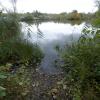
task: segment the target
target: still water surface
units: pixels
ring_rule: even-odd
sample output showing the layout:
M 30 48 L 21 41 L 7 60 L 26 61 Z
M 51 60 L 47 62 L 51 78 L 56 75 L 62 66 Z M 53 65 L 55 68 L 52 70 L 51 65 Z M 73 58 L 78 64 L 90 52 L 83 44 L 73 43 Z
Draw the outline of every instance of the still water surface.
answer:
M 40 71 L 43 71 L 41 72 L 52 74 L 59 73 L 60 69 L 59 68 L 55 66 L 55 60 L 58 59 L 58 54 L 56 50 L 55 51 L 55 47 L 56 45 L 63 46 L 67 43 L 73 42 L 71 41 L 73 40 L 77 40 L 80 35 L 84 25 L 86 24 L 84 23 L 79 24 L 81 25 L 74 24 L 76 25 L 72 25 L 71 23 L 60 23 L 48 22 L 44 22 L 40 24 L 32 24 L 29 26 L 28 24 L 24 23 L 23 24 L 24 28 L 26 25 L 26 30 L 23 31 L 26 31 L 24 35 L 25 38 L 29 40 L 29 41 L 33 43 L 37 43 L 41 48 L 45 56 L 44 57 L 44 58 L 41 63 L 40 67 Z

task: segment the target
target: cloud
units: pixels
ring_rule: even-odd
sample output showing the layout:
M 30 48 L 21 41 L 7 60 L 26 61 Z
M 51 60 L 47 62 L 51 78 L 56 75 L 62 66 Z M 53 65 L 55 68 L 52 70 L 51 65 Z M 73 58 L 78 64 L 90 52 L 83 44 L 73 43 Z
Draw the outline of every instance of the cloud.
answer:
M 75 9 L 76 10 L 78 10 L 80 12 L 87 12 L 85 13 L 90 12 L 97 10 L 95 8 L 94 0 L 16 0 L 18 1 L 17 4 L 17 8 L 19 12 L 33 12 L 34 10 L 38 10 L 42 12 L 51 13 L 55 13 L 66 12 L 70 12 Z M 3 4 L 7 6 L 7 7 L 11 7 L 9 3 L 7 2 L 10 0 L 1 0 Z

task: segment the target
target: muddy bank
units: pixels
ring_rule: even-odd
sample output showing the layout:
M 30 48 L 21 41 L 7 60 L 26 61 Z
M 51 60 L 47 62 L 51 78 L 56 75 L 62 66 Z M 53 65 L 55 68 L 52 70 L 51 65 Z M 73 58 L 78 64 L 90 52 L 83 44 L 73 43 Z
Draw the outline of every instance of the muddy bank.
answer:
M 36 73 L 35 71 L 32 77 L 32 83 L 31 92 L 30 99 L 28 100 L 72 100 L 70 96 L 68 94 L 67 86 L 63 83 L 64 79 L 64 73 L 56 74 L 52 75 L 54 74 L 50 75 L 52 74 L 48 74 L 40 73 L 37 69 Z

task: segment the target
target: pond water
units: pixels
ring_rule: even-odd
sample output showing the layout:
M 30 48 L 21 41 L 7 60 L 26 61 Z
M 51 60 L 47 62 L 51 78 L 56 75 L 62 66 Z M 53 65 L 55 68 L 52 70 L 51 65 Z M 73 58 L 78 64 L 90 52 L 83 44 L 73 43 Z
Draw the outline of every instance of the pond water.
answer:
M 40 24 L 33 24 L 29 25 L 25 23 L 23 23 L 23 26 L 26 27 L 26 30 L 23 31 L 26 31 L 24 35 L 25 38 L 29 40 L 29 41 L 33 43 L 37 43 L 39 45 L 43 52 L 45 56 L 44 57 L 41 63 L 40 67 L 40 71 L 44 72 L 45 73 L 53 74 L 61 72 L 60 69 L 61 68 L 56 67 L 55 62 L 58 58 L 58 54 L 56 50 L 55 49 L 56 45 L 62 46 L 62 47 L 67 43 L 69 43 L 73 41 L 73 40 L 77 40 L 80 35 L 82 30 L 85 23 L 81 23 L 80 25 L 75 24 L 73 25 L 70 23 L 62 23 L 48 22 L 44 22 Z

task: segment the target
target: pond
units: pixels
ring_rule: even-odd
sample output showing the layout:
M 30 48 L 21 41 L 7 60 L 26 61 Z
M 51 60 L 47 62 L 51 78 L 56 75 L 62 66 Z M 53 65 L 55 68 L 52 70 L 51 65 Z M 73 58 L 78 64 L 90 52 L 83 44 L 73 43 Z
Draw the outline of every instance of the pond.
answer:
M 61 72 L 61 69 L 55 65 L 55 61 L 59 58 L 58 54 L 55 48 L 58 44 L 61 48 L 62 47 L 67 43 L 69 43 L 73 41 L 73 40 L 77 40 L 78 39 L 80 35 L 84 25 L 85 25 L 85 22 L 84 22 L 79 25 L 75 24 L 73 25 L 70 23 L 63 23 L 47 22 L 43 22 L 39 24 L 38 23 L 34 23 L 30 25 L 29 25 L 25 23 L 23 23 L 23 27 L 26 27 L 26 31 L 25 29 L 24 32 L 25 30 L 24 37 L 27 39 L 31 42 L 33 43 L 37 43 L 39 45 L 43 52 L 45 56 L 44 57 L 41 63 L 40 67 L 40 71 L 45 73 L 52 74 L 58 73 Z

